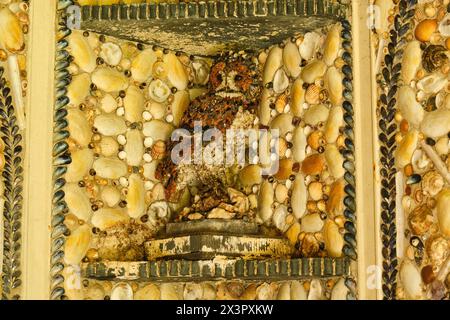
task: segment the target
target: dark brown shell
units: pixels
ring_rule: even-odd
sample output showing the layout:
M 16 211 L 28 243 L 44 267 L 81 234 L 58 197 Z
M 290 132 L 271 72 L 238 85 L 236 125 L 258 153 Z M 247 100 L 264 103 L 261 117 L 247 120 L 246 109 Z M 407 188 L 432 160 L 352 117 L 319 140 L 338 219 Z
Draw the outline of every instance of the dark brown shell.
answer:
M 446 48 L 441 45 L 430 45 L 424 50 L 422 60 L 422 64 L 424 68 L 427 72 L 433 72 L 448 62 L 448 58 L 446 54 Z

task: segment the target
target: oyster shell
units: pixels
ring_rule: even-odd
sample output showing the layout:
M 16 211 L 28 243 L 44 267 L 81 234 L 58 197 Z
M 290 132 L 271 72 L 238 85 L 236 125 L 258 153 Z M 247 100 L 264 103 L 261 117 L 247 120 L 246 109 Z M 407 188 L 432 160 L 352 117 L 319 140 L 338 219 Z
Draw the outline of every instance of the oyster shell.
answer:
M 304 37 L 303 41 L 301 44 L 299 48 L 299 50 L 300 54 L 303 59 L 308 61 L 312 59 L 319 48 L 321 44 L 322 40 L 322 36 L 319 33 L 315 32 L 309 32 L 304 35 Z
M 68 127 L 70 136 L 76 143 L 82 147 L 86 147 L 90 142 L 92 137 L 92 133 L 91 128 L 87 119 L 84 113 L 78 109 L 70 108 L 68 111 L 67 120 L 69 125 Z
M 327 69 L 326 65 L 323 61 L 319 60 L 315 60 L 310 63 L 306 66 L 304 67 L 301 73 L 301 77 L 304 82 L 309 84 L 313 83 L 319 78 L 323 77 Z
M 72 160 L 71 164 L 69 164 L 65 178 L 67 182 L 78 182 L 82 180 L 85 175 L 87 175 L 89 170 L 92 166 L 94 159 L 94 153 L 92 149 L 84 148 L 86 149 L 81 149 L 74 152 L 71 154 Z
M 88 196 L 84 188 L 80 188 L 76 183 L 69 183 L 64 188 L 65 196 L 65 200 L 70 211 L 72 213 L 79 219 L 85 221 L 89 221 L 92 213 L 91 204 Z
M 72 81 L 69 85 L 67 89 L 67 96 L 69 99 L 71 105 L 76 107 L 82 103 L 85 100 L 89 93 L 91 81 L 89 74 L 85 73 L 74 76 L 73 77 Z

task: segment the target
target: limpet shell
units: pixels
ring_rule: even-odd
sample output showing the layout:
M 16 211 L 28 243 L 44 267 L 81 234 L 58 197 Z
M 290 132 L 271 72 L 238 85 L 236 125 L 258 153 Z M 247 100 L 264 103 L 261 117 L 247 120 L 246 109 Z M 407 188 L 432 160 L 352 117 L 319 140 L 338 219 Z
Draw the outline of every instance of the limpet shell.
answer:
M 145 123 L 143 127 L 143 132 L 146 137 L 150 137 L 154 139 L 154 141 L 156 141 L 160 140 L 165 141 L 169 140 L 171 136 L 174 129 L 172 125 L 160 120 L 152 120 L 152 121 Z
M 320 45 L 322 41 L 322 37 L 319 33 L 315 32 L 309 32 L 304 35 L 304 37 L 303 41 L 300 45 L 299 50 L 300 54 L 303 59 L 308 61 L 313 58 Z
M 274 46 L 269 52 L 267 59 L 264 66 L 263 79 L 263 84 L 265 85 L 273 81 L 275 73 L 282 65 L 282 59 L 283 51 L 280 47 L 276 46 Z
M 151 49 L 146 49 L 138 54 L 132 61 L 130 69 L 132 77 L 135 81 L 139 83 L 143 83 L 147 81 L 151 77 L 153 69 L 153 66 L 157 59 L 157 56 L 155 51 Z
M 116 206 L 120 201 L 121 197 L 121 193 L 120 192 L 116 187 L 110 186 L 105 186 L 101 191 L 101 196 L 100 194 L 101 199 L 107 206 L 112 208 Z
M 178 58 L 174 53 L 170 53 L 164 56 L 164 63 L 166 64 L 168 76 L 168 79 L 172 86 L 176 88 L 181 91 L 186 89 L 189 81 L 187 73 L 185 68 Z
M 337 258 L 342 257 L 342 251 L 344 244 L 344 240 L 340 232 L 339 233 L 339 228 L 337 224 L 331 220 L 327 220 L 324 226 L 324 230 L 323 232 L 325 247 L 330 257 Z
M 314 214 L 309 214 L 305 216 L 301 219 L 301 232 L 312 233 L 318 232 L 322 230 L 324 223 L 320 216 L 320 214 L 316 213 L 312 213 Z
M 403 55 L 401 75 L 404 83 L 408 86 L 413 79 L 414 79 L 420 66 L 422 57 L 422 52 L 420 46 L 420 42 L 416 41 L 412 41 L 407 44 Z
M 324 123 L 328 118 L 329 112 L 329 110 L 325 105 L 321 104 L 319 105 L 313 105 L 311 106 L 305 111 L 303 121 L 304 119 L 305 123 L 311 126 L 316 126 L 320 123 Z
M 179 91 L 174 95 L 174 99 L 172 103 L 172 107 L 173 123 L 175 126 L 179 126 L 182 117 L 185 112 L 189 106 L 190 102 L 190 97 L 188 92 L 186 91 Z
M 84 73 L 77 75 L 73 76 L 72 82 L 69 85 L 67 89 L 67 96 L 70 100 L 70 104 L 75 107 L 81 104 L 89 94 L 90 86 L 91 82 L 89 74 Z
M 446 135 L 450 130 L 450 110 L 443 109 L 439 109 L 439 110 L 428 112 L 425 115 L 423 121 L 421 125 L 421 132 L 428 137 L 433 138 L 437 138 Z
M 145 98 L 143 93 L 137 86 L 131 86 L 127 89 L 125 98 L 123 100 L 125 111 L 125 119 L 130 122 L 133 123 L 142 121 L 142 114 L 144 110 Z
M 74 141 L 82 147 L 86 147 L 90 143 L 92 136 L 92 132 L 87 119 L 84 113 L 78 109 L 70 108 L 68 111 L 67 119 L 70 136 Z
M 83 36 L 83 33 L 77 30 L 73 30 L 71 34 L 68 38 L 69 44 L 71 50 L 71 54 L 74 58 L 74 62 L 76 63 L 79 68 L 85 72 L 90 73 L 94 71 L 96 67 L 96 56 L 93 50 L 89 44 L 87 38 Z
M 404 290 L 407 298 L 417 300 L 423 298 L 422 281 L 420 272 L 413 262 L 407 259 L 405 259 L 400 267 L 399 276 Z
M 132 218 L 137 219 L 141 217 L 145 212 L 145 192 L 144 183 L 140 176 L 136 174 L 131 174 L 128 180 L 129 184 L 128 191 L 126 199 L 127 201 L 127 205 L 128 215 Z
M 342 102 L 343 95 L 342 74 L 338 71 L 336 67 L 333 66 L 327 69 L 324 79 L 325 88 L 327 88 L 329 97 L 332 104 L 334 106 L 340 105 Z
M 317 79 L 323 77 L 327 69 L 326 65 L 323 61 L 319 60 L 315 60 L 304 67 L 301 73 L 301 77 L 304 82 L 310 84 L 314 83 Z
M 413 130 L 407 133 L 403 139 L 400 143 L 398 148 L 396 151 L 395 158 L 396 166 L 401 169 L 411 162 L 412 156 L 417 147 L 418 139 L 419 135 L 416 130 Z
M 301 117 L 303 113 L 303 105 L 305 102 L 305 95 L 306 93 L 304 88 L 303 87 L 304 82 L 299 78 L 293 83 L 291 90 L 292 91 L 291 96 L 291 100 L 290 104 L 291 110 L 294 116 L 299 117 Z M 268 105 L 269 109 L 270 111 L 270 107 Z
M 126 212 L 122 209 L 102 208 L 93 214 L 91 221 L 92 225 L 97 228 L 101 230 L 105 230 L 109 228 L 113 227 L 121 223 L 125 223 L 130 219 Z
M 110 158 L 104 158 L 102 157 L 94 161 L 93 168 L 98 176 L 102 178 L 109 179 L 118 179 L 123 176 L 127 175 L 127 165 L 123 162 L 118 159 Z
M 260 188 L 258 199 L 258 216 L 261 220 L 263 223 L 270 221 L 271 218 L 273 213 L 272 206 L 274 198 L 274 192 L 272 184 L 266 180 L 264 180 L 261 185 Z
M 294 43 L 289 41 L 285 46 L 283 50 L 283 63 L 289 75 L 294 78 L 297 78 L 300 73 L 301 69 L 300 66 L 301 62 L 301 58 L 300 54 L 299 49 Z
M 426 42 L 430 40 L 432 34 L 436 31 L 438 26 L 437 21 L 438 20 L 432 19 L 425 19 L 420 22 L 416 27 L 415 31 L 415 35 L 416 39 L 422 42 Z
M 99 144 L 100 152 L 103 156 L 108 157 L 110 157 L 118 154 L 119 150 L 119 145 L 116 139 L 112 137 L 102 137 L 102 139 Z
M 306 188 L 304 176 L 298 173 L 292 187 L 291 204 L 294 216 L 298 219 L 301 219 L 305 215 L 306 211 L 307 197 L 307 188 Z
M 65 180 L 70 183 L 71 182 L 78 182 L 82 180 L 92 166 L 94 159 L 94 152 L 90 149 L 86 148 L 82 149 L 76 151 L 71 154 L 72 161 L 69 165 L 67 171 L 65 175 Z
M 343 108 L 340 106 L 335 106 L 330 109 L 330 110 L 327 123 L 326 123 L 324 131 L 324 135 L 326 142 L 331 144 L 335 143 L 338 137 L 340 132 L 340 126 L 341 128 L 344 124 L 343 113 Z
M 449 211 L 450 205 L 450 189 L 445 189 L 441 191 L 437 197 L 437 202 L 436 207 L 438 220 L 440 229 L 442 233 L 448 237 L 449 235 L 450 237 L 450 209 Z
M 335 145 L 331 144 L 325 147 L 325 156 L 330 174 L 336 179 L 342 178 L 345 173 L 345 170 L 343 166 L 344 158 Z
M 115 136 L 119 135 L 123 133 L 127 130 L 127 127 L 124 119 L 114 114 L 103 114 L 96 117 L 94 121 L 94 126 L 98 131 L 101 134 L 105 136 Z
M 274 92 L 279 94 L 282 93 L 288 88 L 289 84 L 289 79 L 286 74 L 284 70 L 281 68 L 278 70 L 277 70 L 274 76 L 273 84 L 273 88 Z
M 340 49 L 341 41 L 340 31 L 341 29 L 339 24 L 335 24 L 328 32 L 324 45 L 323 61 L 329 66 L 332 66 L 338 55 L 339 49 Z
M 116 92 L 126 90 L 128 86 L 128 80 L 124 74 L 119 72 L 115 69 L 103 67 L 95 70 L 92 74 L 92 81 L 97 87 L 99 89 L 108 93 L 112 92 Z
M 88 196 L 84 188 L 80 188 L 77 183 L 68 183 L 64 188 L 65 196 L 65 200 L 70 211 L 72 213 L 79 219 L 85 221 L 89 221 L 92 213 L 91 204 Z
M 112 42 L 102 43 L 101 48 L 100 56 L 108 65 L 113 66 L 117 66 L 120 62 L 122 58 L 122 52 L 120 46 Z
M 66 238 L 65 248 L 64 253 L 64 261 L 69 265 L 75 265 L 80 263 L 84 257 L 88 250 L 91 240 L 91 229 L 89 225 L 85 224 L 72 231 L 71 235 Z
M 133 290 L 131 286 L 127 283 L 118 283 L 120 284 L 115 285 L 113 289 L 112 288 L 111 297 L 110 295 L 111 300 L 133 300 Z
M 398 101 L 397 103 L 398 107 L 401 112 L 403 117 L 413 126 L 418 127 L 423 119 L 424 115 L 424 111 L 421 105 L 416 99 L 415 93 L 413 89 L 409 86 L 402 86 L 398 92 Z
M 155 101 L 160 103 L 165 102 L 171 93 L 171 91 L 169 87 L 164 82 L 159 79 L 156 79 L 151 82 L 149 86 L 149 96 Z

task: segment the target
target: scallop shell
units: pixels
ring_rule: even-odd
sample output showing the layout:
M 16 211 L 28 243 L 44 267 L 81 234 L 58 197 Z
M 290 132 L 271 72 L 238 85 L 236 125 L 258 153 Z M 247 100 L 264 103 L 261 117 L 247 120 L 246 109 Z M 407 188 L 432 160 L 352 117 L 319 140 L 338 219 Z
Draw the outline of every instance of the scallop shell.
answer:
M 304 97 L 306 102 L 309 104 L 318 104 L 320 101 L 320 87 L 314 84 L 311 85 L 307 87 L 309 88 L 306 91 L 305 97 Z
M 334 258 L 338 258 L 342 256 L 342 251 L 344 244 L 344 239 L 339 231 L 339 227 L 334 221 L 329 220 L 325 223 L 323 232 L 325 247 L 329 256 Z
M 408 86 L 402 86 L 398 92 L 398 104 L 397 102 L 398 107 L 401 112 L 403 117 L 408 121 L 408 123 L 416 127 L 418 127 L 423 119 L 424 115 L 424 111 L 422 107 L 419 102 L 417 102 L 414 90 Z
M 302 80 L 306 83 L 312 84 L 313 83 L 319 78 L 323 77 L 327 69 L 326 65 L 323 61 L 319 60 L 314 60 L 316 61 L 313 61 L 303 68 L 301 75 Z
M 179 126 L 182 117 L 189 106 L 190 102 L 190 97 L 188 92 L 186 91 L 179 91 L 174 95 L 174 99 L 172 103 L 172 107 L 173 123 L 175 126 Z
M 171 91 L 169 87 L 164 82 L 159 79 L 152 81 L 149 86 L 149 96 L 155 101 L 160 103 L 165 102 L 171 93 Z
M 160 120 L 152 120 L 152 121 L 145 123 L 143 127 L 143 132 L 146 137 L 151 137 L 155 141 L 156 141 L 160 140 L 165 141 L 169 140 L 171 136 L 174 129 L 172 125 Z
M 176 88 L 180 91 L 185 90 L 187 87 L 189 82 L 187 73 L 185 68 L 176 55 L 172 53 L 168 53 L 170 54 L 165 55 L 164 60 L 165 65 L 166 63 L 168 75 L 168 79 L 172 86 Z
M 306 97 L 305 96 L 305 90 L 303 87 L 304 82 L 299 78 L 293 83 L 292 87 L 291 92 L 292 90 L 290 107 L 292 112 L 294 116 L 299 117 L 301 117 L 303 113 L 303 105 L 305 102 Z
M 263 222 L 269 222 L 272 217 L 273 213 L 272 206 L 274 199 L 274 192 L 272 184 L 270 183 L 266 180 L 264 180 L 261 185 L 259 194 L 258 199 L 258 216 L 261 220 Z
M 279 70 L 277 70 L 274 76 L 273 84 L 273 88 L 274 92 L 279 94 L 282 93 L 288 88 L 289 84 L 289 79 L 285 72 L 281 67 Z
M 341 105 L 342 101 L 343 95 L 342 74 L 338 71 L 336 67 L 332 66 L 327 71 L 324 78 L 325 88 L 327 88 L 328 94 L 331 102 L 333 106 Z
M 128 86 L 128 80 L 124 74 L 114 69 L 110 68 L 102 67 L 104 68 L 99 68 L 93 72 L 92 77 L 92 82 L 96 85 L 98 89 L 109 93 L 112 92 L 116 92 L 126 90 Z
M 144 183 L 140 176 L 136 174 L 131 174 L 128 180 L 129 182 L 128 192 L 126 198 L 127 202 L 127 206 L 128 214 L 131 218 L 138 219 L 145 213 L 145 192 Z
M 342 178 L 345 173 L 345 170 L 343 166 L 344 158 L 335 145 L 331 144 L 330 144 L 325 147 L 325 156 L 330 174 L 336 179 Z
M 411 162 L 412 156 L 417 147 L 418 139 L 418 133 L 415 129 L 407 133 L 399 145 L 395 155 L 396 166 L 401 169 Z
M 67 120 L 69 125 L 68 126 L 70 136 L 76 143 L 82 147 L 87 147 L 91 140 L 92 136 L 92 132 L 87 119 L 84 113 L 78 109 L 70 108 L 68 111 Z
M 420 42 L 416 41 L 412 41 L 407 44 L 404 52 L 402 62 L 402 66 L 401 75 L 404 83 L 407 85 L 414 79 L 419 68 L 421 63 L 422 56 L 422 52 L 420 46 Z
M 338 55 L 339 50 L 341 46 L 341 36 L 340 34 L 341 28 L 339 24 L 335 24 L 329 31 L 326 38 L 324 45 L 324 50 L 323 59 L 325 63 L 329 66 L 332 66 Z
M 442 109 L 431 112 L 427 112 L 424 117 L 423 121 L 421 125 L 421 130 L 427 137 L 434 138 L 438 138 L 447 134 L 450 130 L 450 110 Z
M 72 81 L 69 85 L 67 89 L 67 96 L 70 100 L 70 104 L 76 107 L 84 101 L 88 95 L 90 90 L 90 86 L 91 82 L 89 74 L 85 73 L 74 76 L 73 77 Z
M 283 51 L 280 47 L 276 46 L 274 46 L 269 52 L 267 59 L 264 66 L 263 79 L 263 84 L 265 85 L 273 81 L 275 73 L 282 65 L 282 59 Z
M 135 81 L 139 83 L 143 83 L 147 81 L 151 77 L 153 69 L 153 66 L 157 59 L 156 52 L 151 49 L 146 49 L 137 55 L 132 61 L 130 69 L 132 77 Z
M 87 175 L 89 170 L 92 166 L 94 159 L 94 152 L 90 149 L 86 148 L 82 149 L 76 151 L 71 154 L 72 161 L 69 165 L 65 176 L 65 180 L 70 183 L 71 182 L 78 182 L 82 180 L 85 175 Z
M 84 257 L 88 250 L 90 245 L 91 239 L 91 229 L 89 225 L 85 224 L 72 231 L 71 235 L 66 238 L 65 248 L 64 253 L 64 260 L 66 264 L 71 265 L 75 265 L 80 263 Z
M 408 299 L 413 299 L 417 300 L 422 299 L 423 295 L 422 284 L 421 276 L 419 271 L 412 261 L 405 259 L 400 268 L 399 275 L 403 288 Z
M 142 121 L 142 114 L 144 110 L 145 98 L 143 93 L 137 86 L 131 86 L 127 89 L 125 98 L 123 100 L 125 111 L 125 119 L 131 123 L 140 122 Z
M 129 284 L 127 283 L 120 283 L 116 285 L 115 285 L 113 289 L 112 288 L 111 297 L 110 295 L 111 300 L 133 300 L 133 290 Z
M 124 149 L 127 155 L 127 164 L 130 166 L 134 166 L 139 167 L 142 161 L 144 153 L 144 143 L 142 133 L 138 130 L 131 130 L 126 133 L 127 143 Z
M 299 50 L 300 54 L 303 59 L 308 61 L 313 58 L 320 45 L 322 41 L 322 37 L 319 33 L 315 32 L 309 32 L 304 35 L 304 37 L 303 41 L 300 45 Z
M 330 111 L 327 123 L 326 123 L 324 131 L 324 135 L 326 142 L 331 144 L 335 143 L 338 137 L 340 132 L 340 128 L 344 125 L 343 110 L 341 106 L 335 106 L 330 109 Z
M 307 190 L 304 177 L 300 174 L 297 174 L 296 178 L 293 184 L 291 199 L 291 205 L 294 215 L 297 219 L 301 219 L 305 215 L 306 211 L 307 197 Z
M 9 9 L 6 7 L 0 9 L 0 47 L 4 48 L 11 52 L 18 52 L 23 50 L 25 45 L 24 42 L 24 36 L 20 22 L 16 15 Z
M 119 224 L 128 222 L 130 217 L 126 214 L 125 210 L 121 209 L 102 208 L 95 212 L 91 220 L 92 225 L 97 228 L 101 230 L 105 230 L 109 228 L 113 227 Z
M 119 179 L 127 174 L 127 165 L 123 162 L 118 159 L 110 158 L 104 158 L 102 157 L 94 161 L 93 168 L 98 176 L 102 178 L 109 179 Z
M 101 48 L 100 56 L 108 65 L 113 66 L 117 66 L 121 62 L 122 56 L 122 52 L 120 46 L 112 42 L 102 43 Z
M 96 117 L 94 121 L 94 126 L 98 131 L 101 134 L 105 136 L 116 136 L 126 132 L 127 128 L 126 124 L 124 119 L 114 114 L 104 114 Z
M 301 61 L 301 57 L 299 52 L 299 48 L 292 42 L 288 42 L 285 46 L 283 50 L 283 63 L 289 75 L 294 78 L 297 78 L 300 73 L 301 69 L 300 67 Z
M 79 68 L 85 72 L 90 73 L 94 71 L 97 65 L 96 62 L 96 56 L 93 50 L 89 44 L 87 38 L 83 36 L 82 32 L 74 30 L 68 38 L 69 42 L 69 46 L 71 50 L 71 54 L 74 58 L 74 62 L 76 63 Z
M 64 187 L 65 196 L 65 200 L 70 211 L 73 214 L 79 219 L 85 221 L 89 221 L 92 213 L 90 200 L 84 188 L 81 188 L 77 185 L 79 184 L 71 183 Z
M 103 156 L 108 157 L 110 157 L 114 155 L 117 155 L 119 151 L 119 145 L 117 141 L 112 137 L 102 137 L 102 139 L 99 144 L 100 152 Z
M 449 211 L 450 203 L 450 189 L 443 189 L 439 194 L 437 198 L 437 206 L 436 204 L 437 211 L 437 215 L 440 229 L 442 233 L 448 237 L 449 235 L 450 237 L 450 209 Z
M 120 201 L 121 197 L 121 195 L 120 191 L 116 188 L 112 186 L 106 186 L 102 189 L 101 194 L 101 199 L 107 206 L 112 208 L 116 206 Z
M 320 123 L 325 123 L 327 120 L 329 115 L 329 111 L 331 111 L 325 105 L 321 104 L 319 105 L 313 105 L 311 106 L 305 111 L 303 121 L 308 125 L 312 126 L 316 126 Z

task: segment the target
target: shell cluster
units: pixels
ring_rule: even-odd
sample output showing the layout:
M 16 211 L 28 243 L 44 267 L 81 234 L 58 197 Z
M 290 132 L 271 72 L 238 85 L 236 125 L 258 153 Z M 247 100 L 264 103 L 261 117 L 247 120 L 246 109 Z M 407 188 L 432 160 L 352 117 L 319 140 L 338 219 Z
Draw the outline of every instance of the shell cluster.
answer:
M 397 254 L 401 259 L 398 278 L 400 285 L 396 291 L 397 298 L 416 299 L 447 299 L 450 286 L 448 280 L 450 268 L 450 159 L 449 155 L 450 121 L 450 63 L 449 59 L 450 55 L 450 1 L 440 1 L 419 1 L 414 7 L 411 28 L 405 31 L 397 30 L 399 36 L 405 37 L 406 41 L 396 88 L 396 111 L 393 120 L 397 129 L 394 136 L 396 148 L 394 155 L 397 185 L 396 191 L 399 199 L 397 207 Z M 391 6 L 384 15 L 390 23 L 394 21 L 395 8 Z M 385 68 L 380 77 L 381 85 L 387 85 L 386 80 L 390 76 Z M 390 49 L 386 47 L 383 53 L 388 54 Z M 388 58 L 381 65 L 390 63 Z M 389 144 L 388 140 L 383 139 L 383 144 Z M 390 135 L 386 127 L 385 134 Z
M 189 300 L 314 300 L 345 300 L 349 291 L 345 280 L 332 278 L 320 280 L 276 282 L 254 282 L 232 281 L 190 283 L 152 283 L 118 282 L 100 281 L 81 279 L 77 274 L 76 268 L 70 267 L 66 269 L 66 276 L 70 276 L 80 289 L 76 290 L 67 287 L 66 297 L 73 300 Z

